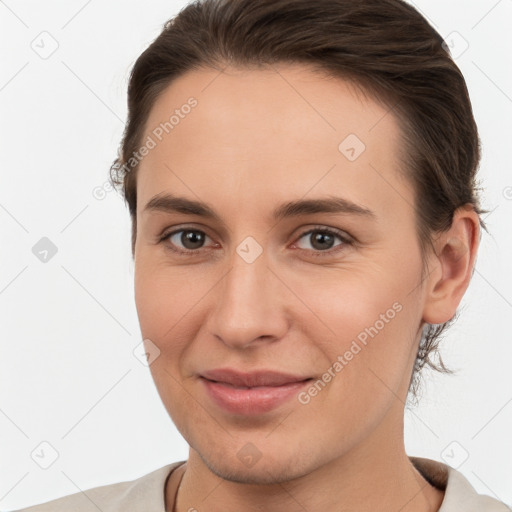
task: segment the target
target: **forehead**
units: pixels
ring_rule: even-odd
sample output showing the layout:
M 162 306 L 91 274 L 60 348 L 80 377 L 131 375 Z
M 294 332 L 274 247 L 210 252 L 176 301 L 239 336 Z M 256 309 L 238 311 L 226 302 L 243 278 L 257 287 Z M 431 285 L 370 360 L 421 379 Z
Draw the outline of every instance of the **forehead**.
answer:
M 161 93 L 150 112 L 142 141 L 153 140 L 154 146 L 140 162 L 137 181 L 138 209 L 152 196 L 166 190 L 180 191 L 182 196 L 205 198 L 214 204 L 216 198 L 228 194 L 242 202 L 245 209 L 254 208 L 256 212 L 262 203 L 302 197 L 310 191 L 334 193 L 364 204 L 372 201 L 382 208 L 392 200 L 411 195 L 409 184 L 400 179 L 398 152 L 400 147 L 398 122 L 387 107 L 363 95 L 347 81 L 298 65 L 281 65 L 266 69 L 244 69 L 228 68 L 223 71 L 204 69 L 190 71 L 181 76 Z

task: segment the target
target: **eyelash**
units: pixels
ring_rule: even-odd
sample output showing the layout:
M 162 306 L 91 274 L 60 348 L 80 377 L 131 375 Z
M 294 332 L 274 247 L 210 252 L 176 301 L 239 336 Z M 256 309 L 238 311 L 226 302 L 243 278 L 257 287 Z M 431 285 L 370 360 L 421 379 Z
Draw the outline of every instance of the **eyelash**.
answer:
M 314 227 L 302 233 L 298 236 L 297 241 L 315 232 L 324 233 L 338 237 L 343 243 L 336 246 L 334 248 L 322 251 L 317 250 L 299 249 L 297 250 L 310 252 L 313 257 L 321 257 L 330 256 L 342 250 L 347 246 L 354 245 L 354 241 L 342 232 L 330 228 L 319 226 Z M 208 236 L 204 231 L 198 229 L 186 227 L 166 233 L 159 240 L 160 243 L 164 242 L 174 235 L 178 233 L 189 231 L 190 232 L 198 232 Z M 182 255 L 194 255 L 198 253 L 200 249 L 192 250 L 185 250 L 176 248 L 173 244 L 168 244 L 167 248 L 176 253 Z

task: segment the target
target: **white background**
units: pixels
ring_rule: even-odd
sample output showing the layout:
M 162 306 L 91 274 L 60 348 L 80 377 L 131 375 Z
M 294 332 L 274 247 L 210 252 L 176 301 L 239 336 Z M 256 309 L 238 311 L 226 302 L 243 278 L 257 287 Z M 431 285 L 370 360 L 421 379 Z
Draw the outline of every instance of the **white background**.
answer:
M 185 5 L 186 1 L 36 1 L 0 0 L 0 113 L 0 330 L 0 510 L 15 509 L 106 484 L 137 478 L 166 464 L 187 458 L 187 446 L 166 414 L 148 370 L 132 353 L 141 340 L 133 296 L 133 264 L 131 259 L 129 214 L 120 196 L 111 191 L 95 197 L 92 192 L 104 186 L 121 137 L 126 111 L 127 76 L 136 58 L 159 33 L 164 22 Z M 408 453 L 453 463 L 479 491 L 512 504 L 512 378 L 510 368 L 512 345 L 509 322 L 512 315 L 512 240 L 512 177 L 509 154 L 512 138 L 512 112 L 511 37 L 512 0 L 416 0 L 416 4 L 445 39 L 453 41 L 455 54 L 470 46 L 456 59 L 467 81 L 484 147 L 480 175 L 485 190 L 484 207 L 492 211 L 485 217 L 491 236 L 484 232 L 477 267 L 459 320 L 444 340 L 442 353 L 447 365 L 461 369 L 456 376 L 428 375 L 420 405 L 406 412 L 406 447 Z M 42 469 L 30 456 L 46 440 L 58 453 L 58 459 L 47 469 Z M 45 264 L 32 253 L 32 248 L 42 237 L 48 237 L 59 251 Z M 57 51 L 44 60 L 33 50 L 43 36 L 46 49 L 58 43 Z

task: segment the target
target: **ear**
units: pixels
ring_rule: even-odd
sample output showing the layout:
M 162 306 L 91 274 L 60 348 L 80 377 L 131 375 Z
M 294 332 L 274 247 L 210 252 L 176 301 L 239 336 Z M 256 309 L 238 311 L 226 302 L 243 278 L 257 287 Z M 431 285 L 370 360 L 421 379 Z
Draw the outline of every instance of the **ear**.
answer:
M 454 317 L 458 306 L 468 286 L 473 273 L 478 248 L 480 240 L 480 225 L 479 218 L 472 205 L 465 205 L 457 210 L 454 214 L 451 227 L 446 231 L 441 232 L 433 242 L 435 252 L 428 260 L 428 273 L 423 316 L 424 321 L 431 324 L 440 324 L 446 322 Z

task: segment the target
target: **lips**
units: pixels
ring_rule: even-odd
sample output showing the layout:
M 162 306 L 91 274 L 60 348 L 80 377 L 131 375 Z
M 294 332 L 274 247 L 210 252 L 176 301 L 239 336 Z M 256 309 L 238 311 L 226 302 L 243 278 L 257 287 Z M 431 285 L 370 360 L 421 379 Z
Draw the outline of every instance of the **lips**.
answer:
M 261 370 L 248 373 L 244 373 L 233 369 L 225 368 L 227 369 L 217 369 L 203 372 L 201 376 L 211 381 L 227 384 L 237 387 L 251 388 L 261 386 L 272 386 L 272 387 L 299 382 L 309 379 L 311 377 L 305 376 L 300 376 L 269 370 Z
M 309 383 L 312 378 L 272 371 L 257 371 L 249 373 L 242 373 L 232 369 L 220 369 L 203 372 L 201 378 L 209 398 L 218 406 L 226 412 L 233 414 L 250 416 L 259 415 L 273 410 L 287 402 L 305 386 Z

